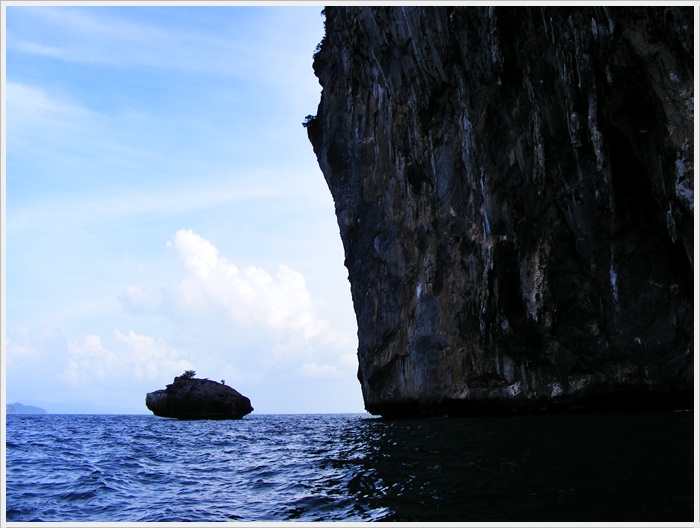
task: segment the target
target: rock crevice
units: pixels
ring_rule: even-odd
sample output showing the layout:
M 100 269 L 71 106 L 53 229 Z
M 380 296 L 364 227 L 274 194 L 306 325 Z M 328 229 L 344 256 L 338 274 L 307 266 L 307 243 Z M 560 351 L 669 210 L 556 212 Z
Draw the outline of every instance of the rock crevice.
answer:
M 579 405 L 608 396 L 613 400 L 654 402 L 691 394 L 693 385 L 693 8 L 514 7 L 327 7 L 326 34 L 313 63 L 323 90 L 317 114 L 306 122 L 308 134 L 334 200 L 358 326 L 359 377 L 367 410 L 385 415 L 471 412 L 479 407 L 531 409 Z

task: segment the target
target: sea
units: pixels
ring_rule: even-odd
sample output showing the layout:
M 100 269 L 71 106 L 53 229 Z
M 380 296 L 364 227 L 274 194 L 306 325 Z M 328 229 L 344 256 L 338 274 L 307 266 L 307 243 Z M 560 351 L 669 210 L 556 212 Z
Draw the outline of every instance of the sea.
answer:
M 387 421 L 366 414 L 252 415 L 233 421 L 182 421 L 146 415 L 6 415 L 6 518 L 8 522 L 244 522 L 248 521 L 453 522 L 690 522 L 694 521 L 694 412 L 680 412 L 522 415 L 462 418 L 434 418 Z

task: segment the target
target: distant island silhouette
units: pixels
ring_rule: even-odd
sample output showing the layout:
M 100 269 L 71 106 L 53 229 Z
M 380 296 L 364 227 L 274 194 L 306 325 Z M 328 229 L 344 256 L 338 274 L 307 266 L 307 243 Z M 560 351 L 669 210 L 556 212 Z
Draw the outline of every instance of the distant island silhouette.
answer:
M 47 411 L 44 409 L 39 407 L 26 405 L 19 403 L 6 404 L 6 410 L 7 414 L 47 414 Z

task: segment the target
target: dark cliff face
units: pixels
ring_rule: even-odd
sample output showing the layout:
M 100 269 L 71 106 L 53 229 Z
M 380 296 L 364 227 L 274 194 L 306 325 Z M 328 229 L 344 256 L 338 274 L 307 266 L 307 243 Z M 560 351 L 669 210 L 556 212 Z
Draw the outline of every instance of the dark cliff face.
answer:
M 316 115 L 305 126 L 334 199 L 359 330 L 359 376 L 367 410 L 384 415 L 458 413 L 503 408 L 541 409 L 623 401 L 651 404 L 691 395 L 693 384 L 693 8 L 646 8 L 327 7 L 326 35 L 313 65 L 324 91 Z

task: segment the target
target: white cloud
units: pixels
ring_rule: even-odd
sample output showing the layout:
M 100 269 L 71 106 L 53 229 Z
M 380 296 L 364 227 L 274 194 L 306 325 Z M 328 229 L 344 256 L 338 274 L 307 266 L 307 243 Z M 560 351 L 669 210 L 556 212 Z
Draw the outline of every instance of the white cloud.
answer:
M 237 377 L 261 376 L 265 373 L 294 372 L 306 378 L 320 378 L 326 375 L 334 379 L 344 376 L 353 378 L 356 367 L 356 340 L 345 332 L 334 329 L 330 322 L 320 315 L 323 303 L 313 297 L 303 274 L 281 263 L 273 273 L 259 266 L 236 264 L 223 255 L 214 244 L 190 229 L 180 229 L 166 245 L 181 264 L 173 277 L 163 277 L 170 284 L 163 288 L 130 286 L 121 297 L 127 311 L 137 315 L 162 316 L 161 320 L 169 323 L 180 344 L 197 356 L 202 349 L 207 351 L 207 356 L 199 358 L 199 366 L 209 361 L 214 372 L 223 367 L 224 359 L 210 361 L 213 357 L 223 358 L 236 364 Z
M 33 402 L 53 412 L 144 412 L 143 395 L 147 392 L 161 387 L 175 376 L 193 367 L 186 354 L 168 344 L 165 340 L 137 333 L 132 330 L 124 332 L 118 330 L 101 335 L 95 333 L 85 334 L 76 339 L 66 338 L 60 331 L 44 327 L 14 326 L 8 328 L 7 351 L 7 387 L 3 387 L 9 401 Z M 232 379 L 236 371 L 228 366 L 220 371 Z M 72 401 L 68 409 L 63 405 Z
M 100 337 L 96 335 L 84 335 L 82 342 L 77 342 L 68 341 L 68 363 L 66 368 L 63 373 L 63 378 L 72 384 L 81 384 L 91 380 L 104 381 L 108 375 L 113 375 L 117 361 L 117 356 L 112 352 L 103 347 L 102 342 Z
M 8 32 L 8 50 L 37 55 L 77 63 L 124 67 L 145 66 L 158 69 L 173 69 L 222 74 L 238 77 L 257 75 L 279 80 L 289 77 L 278 73 L 281 68 L 298 77 L 296 65 L 303 59 L 310 60 L 314 47 L 322 37 L 322 21 L 319 8 L 272 10 L 241 6 L 232 8 L 239 16 L 231 18 L 233 25 L 225 38 L 208 30 L 206 14 L 215 14 L 215 10 L 199 10 L 199 15 L 206 17 L 201 23 L 194 19 L 183 26 L 178 26 L 171 8 L 169 15 L 164 8 L 160 23 L 125 18 L 116 10 L 108 11 L 94 8 L 48 7 L 27 9 L 14 13 L 14 17 L 25 17 L 25 23 L 34 26 L 34 32 L 15 37 L 11 17 Z M 299 24 L 309 25 L 312 20 L 317 22 L 318 36 L 306 35 L 300 39 Z M 289 47 L 308 38 L 308 52 L 300 57 L 299 50 Z M 248 16 L 254 9 L 258 12 L 256 17 Z M 173 25 L 169 28 L 162 22 L 167 20 Z M 274 67 L 269 66 L 270 60 L 276 60 Z M 284 38 L 294 33 L 295 38 Z
M 339 339 L 326 320 L 319 317 L 317 313 L 318 304 L 312 298 L 303 275 L 283 264 L 279 265 L 274 275 L 262 268 L 252 265 L 240 267 L 221 255 L 213 244 L 191 230 L 180 229 L 169 244 L 174 248 L 182 264 L 183 274 L 169 289 L 173 300 L 180 308 L 194 311 L 212 308 L 225 311 L 233 322 L 246 325 L 256 325 L 288 336 L 289 340 L 303 345 L 314 338 L 329 343 L 335 342 Z
M 154 311 L 160 306 L 162 299 L 162 292 L 158 290 L 150 288 L 142 288 L 130 285 L 125 290 L 120 299 L 123 305 L 131 311 L 138 313 L 149 313 Z
M 39 356 L 39 352 L 34 347 L 23 345 L 10 341 L 8 341 L 6 349 L 8 365 L 26 360 L 31 360 Z
M 31 366 L 42 361 L 50 354 L 50 350 L 60 348 L 64 345 L 65 341 L 63 337 L 57 330 L 47 327 L 32 328 L 26 325 L 19 325 L 8 329 L 8 335 L 6 341 L 6 351 L 7 367 L 17 367 Z
M 7 386 L 3 388 L 9 401 L 19 401 L 28 400 L 48 391 L 53 386 L 66 380 L 61 375 L 66 367 L 67 339 L 56 329 L 44 326 L 12 325 L 7 328 L 6 344 L 5 351 L 7 374 L 6 378 Z
M 172 131 L 189 131 L 191 116 L 186 118 L 159 114 L 150 115 L 126 110 L 97 112 L 75 103 L 70 95 L 56 93 L 30 84 L 7 82 L 7 112 L 8 152 L 40 164 L 30 169 L 19 167 L 8 175 L 8 187 L 22 187 L 30 176 L 34 182 L 46 181 L 45 185 L 37 185 L 37 191 L 9 203 L 8 234 L 29 230 L 83 231 L 86 226 L 94 227 L 98 221 L 110 226 L 115 221 L 147 216 L 161 219 L 199 213 L 219 207 L 236 204 L 238 210 L 249 208 L 262 209 L 283 200 L 291 204 L 303 200 L 315 206 L 330 198 L 325 194 L 320 197 L 303 185 L 308 172 L 297 169 L 278 170 L 267 167 L 238 167 L 235 160 L 223 159 L 213 163 L 204 148 L 235 133 L 230 129 L 204 133 L 187 133 L 187 142 L 197 155 L 192 159 L 173 156 L 171 151 L 185 141 Z M 190 173 L 194 165 L 201 173 L 194 179 Z M 168 173 L 168 183 L 163 182 L 163 173 Z M 61 180 L 63 190 L 55 185 Z
M 61 376 L 63 380 L 73 385 L 89 385 L 106 381 L 121 382 L 132 379 L 154 381 L 162 381 L 164 373 L 175 375 L 192 368 L 191 363 L 182 358 L 182 354 L 168 345 L 163 339 L 158 339 L 145 335 L 138 334 L 131 330 L 125 333 L 115 329 L 116 346 L 111 349 L 105 347 L 100 336 L 91 334 L 83 336 L 82 341 L 76 342 L 68 341 L 66 364 Z
M 87 121 L 94 119 L 97 116 L 79 105 L 52 97 L 43 89 L 26 84 L 8 81 L 5 86 L 8 112 L 7 126 L 10 137 L 22 136 L 23 128 L 28 125 L 35 126 L 33 130 L 44 129 L 44 139 L 51 137 L 50 134 L 56 135 L 56 126 L 63 134 L 68 129 L 76 129 L 80 127 Z M 61 137 L 55 137 L 55 141 L 61 141 Z
M 97 394 L 125 409 L 144 410 L 141 395 L 189 368 L 213 379 L 223 378 L 260 401 L 267 396 L 270 409 L 282 409 L 300 393 L 315 405 L 314 386 L 321 387 L 323 378 L 308 378 L 315 373 L 351 372 L 356 343 L 354 321 L 331 198 L 300 122 L 318 103 L 319 86 L 311 67 L 312 52 L 322 35 L 321 7 L 233 9 L 129 7 L 19 7 L 8 11 L 7 52 L 12 65 L 7 84 L 8 188 L 13 199 L 7 205 L 8 278 L 12 295 L 8 297 L 7 394 L 18 400 L 66 395 L 85 401 Z M 163 252 L 163 243 L 180 225 L 195 229 L 172 236 L 171 249 Z M 60 328 L 52 335 L 39 329 L 48 323 Z M 350 374 L 347 392 L 358 389 Z M 333 386 L 347 386 L 334 377 Z
M 158 66 L 156 57 L 164 59 L 160 65 L 171 63 L 176 53 L 167 53 L 167 48 L 177 44 L 172 34 L 156 26 L 121 19 L 112 13 L 109 18 L 101 17 L 99 11 L 66 7 L 59 8 L 44 7 L 20 11 L 14 16 L 24 16 L 38 28 L 44 28 L 44 33 L 15 40 L 11 32 L 8 41 L 8 49 L 56 58 L 71 62 L 117 65 L 128 64 Z
M 66 55 L 66 53 L 61 49 L 57 47 L 43 45 L 31 41 L 19 40 L 15 45 L 16 49 L 23 52 L 66 60 L 70 60 L 72 57 Z
M 128 371 L 138 380 L 161 380 L 165 372 L 177 375 L 182 372 L 193 368 L 191 363 L 183 358 L 183 354 L 167 345 L 164 339 L 157 339 L 149 336 L 137 334 L 132 330 L 125 334 L 116 329 L 114 335 L 119 342 L 125 345 L 126 349 L 120 359 L 126 366 Z

